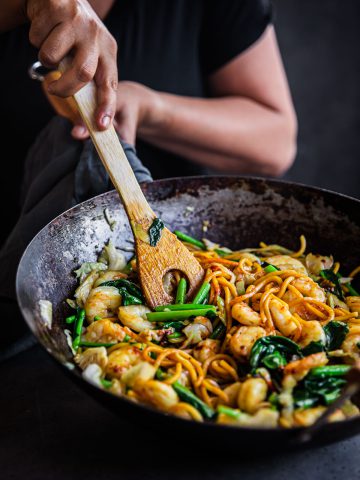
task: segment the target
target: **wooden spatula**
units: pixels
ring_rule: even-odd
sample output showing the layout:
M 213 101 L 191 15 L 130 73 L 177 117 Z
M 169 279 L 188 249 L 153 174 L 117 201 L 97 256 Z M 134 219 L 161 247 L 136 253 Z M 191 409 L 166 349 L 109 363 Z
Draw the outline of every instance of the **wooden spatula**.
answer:
M 163 228 L 158 243 L 154 246 L 150 245 L 149 229 L 157 217 L 147 202 L 126 157 L 113 126 L 105 131 L 99 131 L 94 122 L 94 115 L 96 107 L 96 97 L 95 84 L 91 82 L 74 95 L 75 102 L 89 132 L 98 153 L 125 207 L 135 239 L 138 271 L 142 289 L 148 305 L 153 308 L 156 306 L 171 303 L 172 299 L 165 291 L 163 285 L 163 278 L 166 273 L 172 270 L 178 270 L 186 276 L 188 283 L 188 289 L 187 298 L 191 298 L 195 291 L 199 287 L 205 272 L 198 262 L 182 243 L 167 228 Z M 63 72 L 67 70 L 68 60 L 64 60 L 59 66 L 59 70 Z

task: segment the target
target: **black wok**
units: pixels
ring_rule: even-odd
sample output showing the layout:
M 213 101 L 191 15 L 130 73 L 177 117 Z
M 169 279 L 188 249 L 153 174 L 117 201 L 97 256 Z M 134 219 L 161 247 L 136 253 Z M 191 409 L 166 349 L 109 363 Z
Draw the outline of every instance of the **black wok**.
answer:
M 105 243 L 110 239 L 119 247 L 132 247 L 132 236 L 125 212 L 115 190 L 89 200 L 67 211 L 48 224 L 30 243 L 20 263 L 17 278 L 17 292 L 19 304 L 28 325 L 41 344 L 57 361 L 76 383 L 117 415 L 153 428 L 156 432 L 164 429 L 173 436 L 177 432 L 187 433 L 187 439 L 200 439 L 201 444 L 213 448 L 234 446 L 238 450 L 282 449 L 302 444 L 301 429 L 282 430 L 278 429 L 256 429 L 222 426 L 209 423 L 200 424 L 164 414 L 147 407 L 135 404 L 125 398 L 116 397 L 85 382 L 74 364 L 63 330 L 65 317 L 70 313 L 64 300 L 72 294 L 76 283 L 72 271 L 84 261 L 94 261 Z M 228 177 L 196 177 L 163 180 L 141 185 L 154 211 L 164 220 L 170 229 L 178 229 L 199 238 L 204 236 L 202 229 L 204 219 L 211 222 L 206 237 L 231 248 L 241 248 L 258 245 L 259 241 L 278 243 L 297 250 L 300 233 L 307 237 L 309 251 L 331 254 L 340 261 L 344 272 L 358 265 L 360 257 L 360 201 L 330 192 L 300 185 L 254 178 Z M 360 417 L 326 425 L 308 441 L 312 444 L 328 443 L 360 433 Z M 42 299 L 51 300 L 54 311 L 52 329 L 48 329 L 41 319 L 38 302 Z M 104 208 L 117 222 L 113 232 L 104 218 Z

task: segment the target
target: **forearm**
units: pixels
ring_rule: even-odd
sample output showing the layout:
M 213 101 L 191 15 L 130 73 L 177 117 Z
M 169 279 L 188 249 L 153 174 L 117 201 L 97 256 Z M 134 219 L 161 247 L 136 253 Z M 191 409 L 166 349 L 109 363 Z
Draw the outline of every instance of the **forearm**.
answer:
M 16 27 L 19 25 L 26 23 L 27 19 L 26 10 L 26 0 L 0 0 L 0 32 L 4 32 Z
M 138 132 L 140 138 L 153 144 L 212 168 L 216 168 L 234 173 L 250 173 L 257 172 L 276 175 L 285 169 L 287 165 L 278 166 L 278 158 L 288 158 L 289 165 L 294 154 L 295 144 L 295 129 L 294 120 L 291 116 L 264 106 L 249 99 L 238 97 L 227 97 L 212 99 L 197 99 L 161 93 L 159 99 L 153 122 L 145 122 Z

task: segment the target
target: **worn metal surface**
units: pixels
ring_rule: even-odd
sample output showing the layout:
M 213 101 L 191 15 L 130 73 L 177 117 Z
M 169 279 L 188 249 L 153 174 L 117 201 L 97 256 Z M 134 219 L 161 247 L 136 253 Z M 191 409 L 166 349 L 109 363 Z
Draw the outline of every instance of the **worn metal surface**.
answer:
M 198 177 L 157 181 L 143 186 L 144 191 L 153 209 L 170 229 L 178 229 L 199 238 L 204 236 L 225 246 L 236 248 L 257 246 L 259 242 L 278 243 L 293 249 L 297 248 L 300 234 L 306 235 L 310 251 L 332 254 L 340 261 L 344 272 L 358 264 L 360 257 L 360 201 L 329 192 L 294 184 L 253 178 L 225 177 Z M 72 271 L 85 261 L 94 261 L 106 242 L 111 239 L 118 248 L 130 249 L 133 244 L 132 236 L 125 212 L 115 192 L 108 192 L 75 207 L 54 220 L 39 233 L 29 246 L 19 266 L 17 285 L 19 303 L 28 324 L 43 346 L 65 367 L 65 371 L 87 391 L 120 415 L 132 414 L 138 421 L 154 422 L 158 426 L 189 429 L 195 437 L 205 433 L 210 442 L 220 444 L 233 435 L 238 442 L 244 440 L 249 448 L 258 442 L 260 436 L 295 444 L 298 440 L 297 431 L 273 430 L 262 431 L 227 427 L 210 424 L 197 424 L 163 414 L 146 407 L 136 405 L 125 399 L 115 397 L 84 382 L 73 364 L 64 333 L 64 318 L 69 312 L 65 299 L 72 295 L 76 284 Z M 320 442 L 329 441 L 348 436 L 360 431 L 360 418 L 349 421 L 328 425 L 314 441 Z M 38 302 L 42 299 L 50 300 L 54 308 L 54 317 L 51 331 L 46 327 L 41 319 Z M 105 207 L 116 224 L 112 232 L 104 216 Z M 203 232 L 203 221 L 210 221 L 207 233 Z

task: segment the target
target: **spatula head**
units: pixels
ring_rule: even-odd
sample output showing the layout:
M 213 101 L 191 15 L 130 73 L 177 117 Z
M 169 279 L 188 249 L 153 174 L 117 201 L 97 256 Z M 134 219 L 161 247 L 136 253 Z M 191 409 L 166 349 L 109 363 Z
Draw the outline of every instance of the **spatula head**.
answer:
M 137 265 L 141 286 L 148 305 L 152 308 L 173 302 L 173 298 L 169 294 L 165 292 L 163 284 L 163 278 L 166 273 L 173 270 L 177 270 L 184 274 L 188 282 L 187 298 L 190 299 L 202 283 L 204 276 L 204 270 L 192 254 L 177 238 L 177 237 L 166 228 L 164 228 L 159 241 L 156 246 L 152 246 L 147 242 L 139 238 L 136 238 Z

